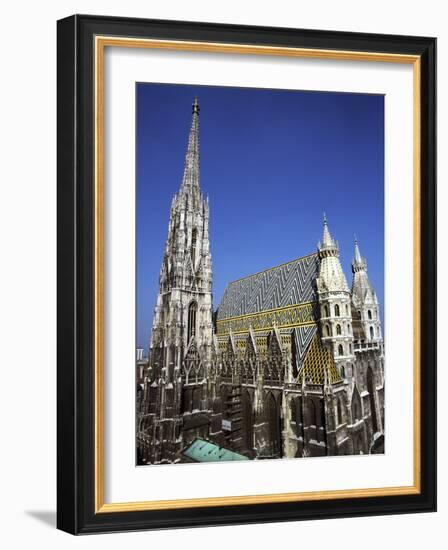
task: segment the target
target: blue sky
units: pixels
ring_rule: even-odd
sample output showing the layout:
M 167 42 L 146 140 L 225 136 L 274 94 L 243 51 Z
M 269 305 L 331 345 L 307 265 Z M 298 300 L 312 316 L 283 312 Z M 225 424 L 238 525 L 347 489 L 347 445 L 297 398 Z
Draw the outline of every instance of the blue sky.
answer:
M 322 216 L 326 213 L 332 236 L 339 241 L 342 265 L 351 286 L 351 263 L 353 255 L 353 234 L 357 235 L 362 255 L 367 258 L 369 275 L 384 309 L 384 97 L 377 95 L 138 83 L 136 91 L 137 103 L 137 239 L 136 246 L 137 268 L 137 347 L 148 348 L 154 307 L 157 295 L 159 272 L 165 245 L 172 196 L 180 187 L 191 119 L 191 104 L 197 95 L 200 105 L 201 188 L 210 199 L 210 232 L 214 282 L 213 287 L 214 307 L 218 306 L 227 282 L 313 252 L 322 234 Z

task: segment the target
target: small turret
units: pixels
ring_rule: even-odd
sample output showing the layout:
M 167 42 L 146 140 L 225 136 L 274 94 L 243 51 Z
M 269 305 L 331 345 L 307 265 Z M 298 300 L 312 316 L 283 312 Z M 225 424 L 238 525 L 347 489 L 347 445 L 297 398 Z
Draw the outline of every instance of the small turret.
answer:
M 320 267 L 319 276 L 317 280 L 318 292 L 348 292 L 349 290 L 346 279 L 341 266 L 339 258 L 339 245 L 337 241 L 333 239 L 330 232 L 325 214 L 324 213 L 323 226 L 323 233 L 322 242 L 318 242 L 318 253 L 320 261 Z
M 355 321 L 355 339 L 359 342 L 365 341 L 372 342 L 378 342 L 382 340 L 378 298 L 367 274 L 367 262 L 361 255 L 357 238 L 355 235 L 354 244 L 354 256 L 352 264 L 353 279 L 352 284 L 352 298 L 353 314 Z
M 322 242 L 318 244 L 318 251 L 320 262 L 319 276 L 316 281 L 320 308 L 320 330 L 323 344 L 331 349 L 339 373 L 343 379 L 351 379 L 353 375 L 353 365 L 354 361 L 352 323 L 349 288 L 339 259 L 339 246 L 336 240 L 332 238 L 325 215 L 324 214 Z

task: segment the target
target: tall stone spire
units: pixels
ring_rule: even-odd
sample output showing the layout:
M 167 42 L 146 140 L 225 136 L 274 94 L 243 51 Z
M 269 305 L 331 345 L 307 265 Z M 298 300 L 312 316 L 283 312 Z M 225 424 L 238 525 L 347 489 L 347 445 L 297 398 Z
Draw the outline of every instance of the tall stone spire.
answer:
M 199 141 L 199 115 L 200 109 L 198 99 L 195 98 L 192 108 L 192 119 L 188 142 L 188 146 L 185 161 L 184 171 L 181 189 L 185 192 L 194 189 L 199 189 L 200 183 L 200 164 Z
M 149 353 L 150 386 L 152 393 L 148 398 L 151 402 L 162 404 L 151 419 L 152 423 L 148 429 L 151 434 L 151 451 L 150 462 L 173 462 L 179 451 L 189 440 L 183 441 L 179 435 L 183 412 L 188 411 L 192 416 L 209 414 L 207 377 L 210 367 L 213 339 L 212 308 L 212 268 L 209 238 L 209 204 L 199 187 L 199 105 L 196 98 L 192 107 L 192 120 L 181 187 L 178 193 L 174 195 L 171 205 L 165 251 L 160 271 L 159 288 L 153 321 Z M 192 439 L 201 435 L 192 428 L 188 433 Z M 196 422 L 204 429 L 203 422 Z
M 209 202 L 203 195 L 199 186 L 199 105 L 196 98 L 192 107 L 192 120 L 185 160 L 184 174 L 180 191 L 172 200 L 165 252 L 160 273 L 160 289 L 153 324 L 151 343 L 151 349 L 155 350 L 162 342 L 165 347 L 168 343 L 175 347 L 181 347 L 175 358 L 169 358 L 179 369 L 193 337 L 197 346 L 207 351 L 208 357 L 212 341 L 212 304 L 211 300 L 212 278 L 212 270 L 209 237 Z M 192 303 L 197 309 L 197 315 L 188 311 Z

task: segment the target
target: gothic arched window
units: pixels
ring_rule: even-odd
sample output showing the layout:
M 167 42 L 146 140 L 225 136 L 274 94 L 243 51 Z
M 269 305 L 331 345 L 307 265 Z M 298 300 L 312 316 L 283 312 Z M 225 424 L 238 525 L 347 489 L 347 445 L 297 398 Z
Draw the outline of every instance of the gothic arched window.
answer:
M 374 329 L 371 325 L 370 330 L 370 338 L 373 339 L 374 337 Z
M 188 342 L 190 342 L 192 336 L 194 336 L 196 332 L 196 321 L 197 307 L 197 303 L 194 301 L 192 301 L 189 306 L 188 311 L 188 332 L 187 334 Z
M 193 229 L 192 234 L 191 253 L 191 255 L 193 267 L 194 268 L 196 260 L 196 256 L 197 236 L 197 229 Z
M 341 335 L 341 325 L 337 324 L 336 327 L 336 331 L 337 335 Z
M 368 319 L 371 320 L 372 318 L 372 311 L 370 310 L 368 310 Z
M 339 356 L 343 356 L 343 346 L 340 344 L 338 347 L 338 354 Z
M 339 317 L 340 315 L 340 308 L 338 304 L 336 304 L 335 307 L 335 316 Z
M 327 337 L 331 336 L 331 327 L 328 325 L 326 325 L 325 328 L 325 334 Z
M 325 305 L 324 308 L 324 313 L 325 317 L 329 317 L 329 309 L 328 305 Z
M 361 420 L 362 416 L 361 399 L 358 391 L 356 387 L 354 393 L 353 391 L 352 402 L 352 411 L 353 421 L 356 422 L 360 420 Z
M 338 425 L 342 424 L 343 422 L 343 416 L 341 402 L 339 398 L 337 400 L 337 413 Z

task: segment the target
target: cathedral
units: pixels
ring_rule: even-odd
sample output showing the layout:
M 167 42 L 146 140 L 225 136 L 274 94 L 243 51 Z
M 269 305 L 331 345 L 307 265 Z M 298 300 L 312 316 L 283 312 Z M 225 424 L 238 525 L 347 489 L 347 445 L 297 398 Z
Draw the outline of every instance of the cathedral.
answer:
M 147 362 L 142 366 L 141 354 L 138 361 L 136 441 L 138 465 L 192 462 L 384 453 L 384 351 L 378 298 L 368 276 L 367 263 L 355 238 L 351 289 L 348 284 L 339 259 L 339 246 L 324 215 L 321 243 L 308 255 L 239 279 L 228 284 L 218 308 L 214 311 L 212 296 L 212 266 L 209 235 L 209 205 L 200 188 L 199 105 L 196 99 L 192 107 L 192 120 L 181 187 L 172 199 L 166 244 L 162 263 Z

